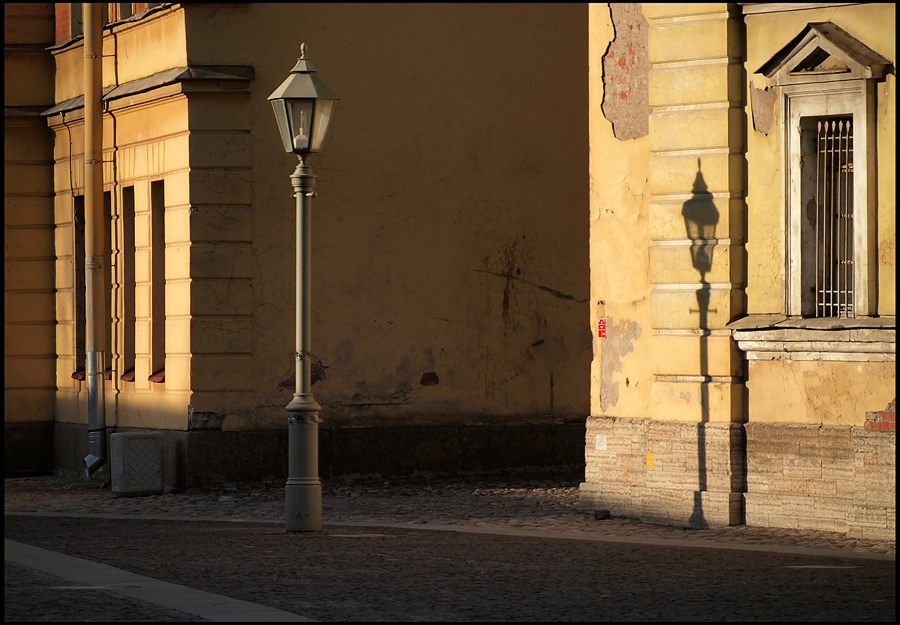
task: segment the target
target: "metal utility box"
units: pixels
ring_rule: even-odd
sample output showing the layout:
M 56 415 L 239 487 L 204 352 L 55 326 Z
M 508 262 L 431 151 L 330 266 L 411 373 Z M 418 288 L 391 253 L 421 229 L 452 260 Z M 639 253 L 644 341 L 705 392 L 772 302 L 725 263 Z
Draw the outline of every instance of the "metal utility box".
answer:
M 110 449 L 112 490 L 115 496 L 137 496 L 162 494 L 165 486 L 164 473 L 163 432 L 124 432 L 112 434 L 110 438 Z

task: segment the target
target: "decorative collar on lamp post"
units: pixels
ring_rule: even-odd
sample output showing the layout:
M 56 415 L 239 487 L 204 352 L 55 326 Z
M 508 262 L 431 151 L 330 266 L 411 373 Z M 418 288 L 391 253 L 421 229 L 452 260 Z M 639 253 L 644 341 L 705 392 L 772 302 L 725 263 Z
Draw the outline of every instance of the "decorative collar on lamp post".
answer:
M 320 151 L 329 126 L 337 96 L 317 74 L 316 70 L 306 56 L 307 47 L 304 42 L 301 46 L 301 55 L 287 79 L 267 98 L 272 102 L 282 142 L 286 152 L 297 154 L 303 161 L 307 154 Z

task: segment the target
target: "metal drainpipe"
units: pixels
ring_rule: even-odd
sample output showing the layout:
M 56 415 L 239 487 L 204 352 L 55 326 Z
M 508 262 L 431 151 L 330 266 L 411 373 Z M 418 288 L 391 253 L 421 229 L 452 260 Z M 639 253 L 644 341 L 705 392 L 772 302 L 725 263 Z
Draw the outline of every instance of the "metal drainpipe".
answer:
M 88 433 L 89 453 L 84 459 L 85 474 L 90 476 L 108 461 L 106 434 L 104 383 L 105 334 L 104 330 L 105 314 L 104 272 L 103 268 L 104 254 L 102 168 L 102 4 L 83 3 L 84 43 L 84 122 L 85 144 L 84 170 L 85 188 L 85 246 L 86 330 L 85 334 L 86 374 L 88 389 Z

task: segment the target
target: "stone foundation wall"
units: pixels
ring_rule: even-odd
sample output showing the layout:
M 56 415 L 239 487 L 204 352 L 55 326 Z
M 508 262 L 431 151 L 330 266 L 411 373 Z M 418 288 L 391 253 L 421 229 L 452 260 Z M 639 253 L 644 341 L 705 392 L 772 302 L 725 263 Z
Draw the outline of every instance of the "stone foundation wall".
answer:
M 447 476 L 536 472 L 558 474 L 580 479 L 583 474 L 584 423 L 549 425 L 387 427 L 377 428 L 319 428 L 319 475 L 324 479 L 345 475 L 401 476 L 422 473 Z M 268 479 L 285 479 L 287 475 L 288 436 L 285 430 L 228 431 L 210 430 L 165 432 L 166 484 L 178 487 L 227 481 L 248 481 Z M 87 425 L 56 423 L 53 438 L 56 471 L 83 474 L 82 460 L 87 451 Z M 108 431 L 128 431 L 126 427 Z
M 746 525 L 808 529 L 846 533 L 853 537 L 873 539 L 893 539 L 895 535 L 895 431 L 873 430 L 862 427 L 787 424 L 783 423 L 751 423 L 746 425 L 748 458 L 747 489 L 745 496 Z
M 4 432 L 4 460 L 6 476 L 18 476 L 51 472 L 53 468 L 53 421 L 28 423 L 5 423 Z
M 585 483 L 581 484 L 582 507 L 651 522 L 698 527 L 747 524 L 752 526 L 791 528 L 838 532 L 865 539 L 893 539 L 895 535 L 896 463 L 895 431 L 861 426 L 837 426 L 766 423 L 747 424 L 663 422 L 645 419 L 592 417 L 587 420 Z
M 651 522 L 692 527 L 710 527 L 742 524 L 743 454 L 743 431 L 740 424 L 720 423 L 670 422 L 633 418 L 589 417 L 586 426 L 587 443 L 585 483 L 581 484 L 582 506 L 597 510 L 609 510 L 611 514 L 632 517 Z

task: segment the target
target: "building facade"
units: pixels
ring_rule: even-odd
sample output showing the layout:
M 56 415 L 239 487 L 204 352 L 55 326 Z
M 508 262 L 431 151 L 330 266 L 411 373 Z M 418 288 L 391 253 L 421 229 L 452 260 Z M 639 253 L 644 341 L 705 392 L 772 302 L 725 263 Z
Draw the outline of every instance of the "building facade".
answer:
M 167 482 L 181 485 L 207 480 L 284 477 L 287 461 L 287 414 L 294 374 L 294 204 L 289 176 L 297 162 L 282 149 L 268 96 L 289 73 L 304 41 L 321 76 L 340 96 L 326 149 L 310 163 L 319 179 L 312 220 L 313 393 L 321 406 L 320 471 L 323 476 L 342 473 L 471 472 L 530 466 L 578 470 L 588 408 L 590 343 L 584 323 L 588 294 L 587 209 L 586 11 L 584 6 L 120 3 L 103 5 L 102 63 L 103 119 L 105 422 L 107 432 L 164 431 Z M 81 470 L 87 442 L 85 255 L 84 33 L 81 4 L 6 5 L 7 49 L 22 59 L 41 58 L 40 73 L 7 55 L 7 78 L 19 91 L 7 90 L 7 175 L 32 186 L 6 189 L 7 235 L 32 237 L 6 252 L 6 393 L 7 470 Z M 17 123 L 43 139 L 9 148 Z M 35 13 L 41 29 L 22 43 L 12 37 Z M 18 435 L 22 458 L 11 465 L 10 434 Z M 12 176 L 24 162 L 43 173 Z M 39 155 L 19 153 L 30 145 Z
M 47 48 L 55 41 L 53 4 L 21 3 L 4 5 L 5 82 L 4 87 L 4 199 L 4 325 L 5 329 L 4 364 L 5 462 L 7 469 L 31 465 L 46 468 L 53 465 L 53 430 L 56 388 L 55 310 L 53 184 L 53 136 L 41 114 L 54 103 L 53 82 L 53 58 Z
M 868 537 L 893 537 L 895 525 L 895 75 L 895 10 L 892 4 L 807 4 L 743 3 L 731 4 L 590 5 L 591 217 L 591 303 L 595 328 L 590 417 L 587 423 L 584 505 L 660 522 L 698 527 L 741 524 L 837 531 Z
M 286 414 L 294 373 L 294 206 L 288 177 L 296 163 L 282 150 L 268 96 L 287 75 L 304 40 L 320 75 L 341 97 L 326 148 L 311 163 L 320 180 L 312 218 L 313 393 L 320 404 L 320 473 L 476 472 L 514 467 L 584 467 L 583 505 L 657 522 L 702 527 L 739 524 L 831 530 L 867 537 L 892 537 L 895 526 L 895 9 L 893 4 L 815 3 L 516 5 L 260 4 L 118 3 L 103 5 L 104 322 L 106 432 L 163 431 L 167 483 L 282 477 L 286 470 Z M 80 4 L 6 4 L 6 463 L 9 470 L 79 470 L 87 448 L 84 126 L 84 47 Z

